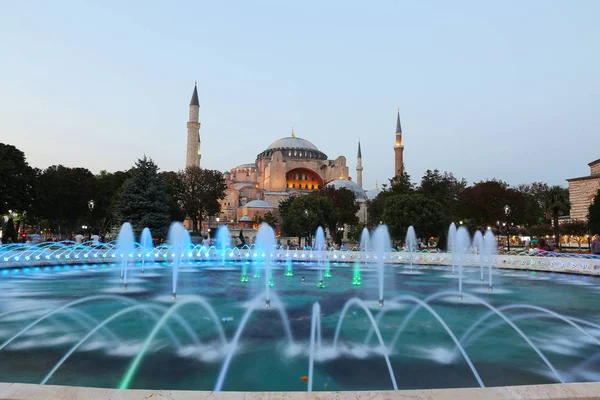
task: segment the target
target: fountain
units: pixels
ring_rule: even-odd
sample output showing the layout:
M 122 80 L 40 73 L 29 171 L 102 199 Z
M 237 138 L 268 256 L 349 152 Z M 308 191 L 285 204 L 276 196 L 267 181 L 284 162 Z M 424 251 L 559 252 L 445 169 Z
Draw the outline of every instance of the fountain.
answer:
M 117 238 L 117 254 L 122 258 L 121 265 L 121 277 L 123 281 L 123 289 L 127 289 L 127 277 L 128 267 L 130 260 L 133 256 L 134 248 L 134 235 L 132 227 L 130 223 L 127 222 L 122 225 Z
M 456 253 L 456 262 L 458 267 L 459 275 L 458 281 L 459 283 L 459 299 L 462 300 L 463 296 L 462 288 L 463 284 L 463 269 L 466 264 L 467 260 L 467 256 L 470 252 L 471 248 L 471 243 L 469 233 L 465 227 L 461 226 L 457 231 L 455 239 L 453 257 Z
M 143 275 L 146 261 L 147 257 L 151 263 L 153 260 L 152 256 L 154 248 L 154 244 L 150 230 L 147 227 L 143 229 L 140 239 L 140 243 L 142 260 L 142 265 L 141 272 Z
M 259 252 L 263 253 L 264 260 L 265 282 L 265 307 L 271 307 L 270 287 L 274 286 L 271 271 L 271 260 L 272 254 L 275 244 L 275 235 L 273 229 L 266 223 L 262 223 L 257 233 L 256 240 L 257 247 L 259 248 Z
M 406 257 L 392 250 L 387 227 L 379 225 L 371 237 L 364 230 L 359 250 L 331 252 L 333 274 L 325 289 L 324 237 L 317 232 L 313 251 L 274 250 L 274 229 L 263 223 L 258 232 L 256 245 L 237 252 L 218 240 L 216 249 L 191 247 L 189 234 L 179 222 L 170 227 L 167 242 L 153 248 L 145 229 L 137 250 L 130 224 L 123 225 L 117 241 L 91 246 L 65 242 L 34 245 L 15 244 L 0 246 L 0 293 L 4 293 L 0 315 L 1 380 L 60 385 L 155 389 L 177 386 L 186 389 L 251 391 L 350 390 L 404 389 L 417 380 L 422 387 L 464 387 L 600 380 L 600 325 L 596 320 L 595 299 L 600 288 L 596 277 L 600 261 L 588 255 L 564 255 L 548 257 L 497 256 L 493 232 L 475 233 L 472 243 L 464 226 L 448 237 L 451 255 L 424 251 L 418 254 L 420 274 L 392 274 L 397 265 L 408 265 L 415 255 L 416 236 L 407 231 Z M 266 278 L 240 285 L 239 274 L 252 264 Z M 490 291 L 493 277 L 497 287 L 492 295 L 467 278 L 477 276 L 476 282 L 488 266 Z M 458 270 L 458 290 L 448 290 L 449 274 L 442 267 L 452 262 Z M 138 259 L 154 273 L 131 277 L 131 261 Z M 293 268 L 298 280 L 273 275 L 281 267 L 287 277 Z M 98 374 L 99 368 L 110 368 L 111 378 Z M 557 299 L 569 299 L 568 307 L 557 306 Z M 119 274 L 129 290 L 119 291 Z M 363 268 L 367 258 L 374 268 Z M 301 283 L 318 281 L 320 286 Z M 354 290 L 347 289 L 351 277 Z M 217 268 L 225 263 L 232 268 Z M 277 293 L 272 286 L 276 277 Z M 169 264 L 173 269 L 157 267 Z
M 455 270 L 456 258 L 454 252 L 455 248 L 455 244 L 457 229 L 455 224 L 451 223 L 449 227 L 447 238 L 447 252 L 451 252 L 451 256 L 452 274 L 456 273 L 455 272 Z
M 176 300 L 177 286 L 180 266 L 182 258 L 184 257 L 189 250 L 191 243 L 190 237 L 188 232 L 180 222 L 173 222 L 169 229 L 168 236 L 168 240 L 171 246 L 171 251 L 173 259 L 172 272 L 172 299 Z
M 410 266 L 410 270 L 412 273 L 413 263 L 413 254 L 417 249 L 417 239 L 415 231 L 413 226 L 411 224 L 407 230 L 405 243 L 406 247 L 406 251 L 407 250 L 409 254 Z
M 479 256 L 480 278 L 481 282 L 484 282 L 483 269 L 484 260 L 483 247 L 483 236 L 481 232 L 482 231 L 477 230 L 473 236 L 473 240 L 472 245 L 473 249 Z
M 485 259 L 488 264 L 488 270 L 489 274 L 488 281 L 488 287 L 489 291 L 493 291 L 492 274 L 493 256 L 497 253 L 496 240 L 491 229 L 488 229 L 483 240 L 482 255 Z
M 226 225 L 221 225 L 218 229 L 216 233 L 216 247 L 220 250 L 221 260 L 221 265 L 223 266 L 225 265 L 225 261 L 226 249 L 231 245 L 231 239 L 229 230 Z
M 291 256 L 289 252 L 289 246 L 288 246 L 285 252 L 285 276 L 287 277 L 291 277 L 293 276 L 293 272 L 292 261 Z
M 391 239 L 386 225 L 379 225 L 375 230 L 372 238 L 374 254 L 376 259 L 378 278 L 379 291 L 378 306 L 383 308 L 384 302 L 383 296 L 384 292 L 384 276 L 385 256 L 391 249 Z
M 325 248 L 326 248 L 324 231 L 322 227 L 318 227 L 318 228 L 315 234 L 314 244 L 313 248 L 313 252 L 316 251 L 318 268 L 319 270 L 319 279 L 318 288 L 324 288 L 323 273 L 323 269 L 325 253 Z

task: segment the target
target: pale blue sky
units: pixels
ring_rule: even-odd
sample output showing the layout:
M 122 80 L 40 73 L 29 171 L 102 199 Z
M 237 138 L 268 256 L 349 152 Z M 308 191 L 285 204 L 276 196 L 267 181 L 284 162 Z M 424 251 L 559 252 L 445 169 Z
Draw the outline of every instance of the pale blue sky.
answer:
M 251 161 L 272 142 L 295 129 L 297 136 L 310 140 L 331 158 L 344 154 L 355 178 L 357 139 L 361 138 L 366 189 L 392 176 L 396 107 L 400 108 L 405 144 L 405 168 L 417 182 L 427 168 L 447 170 L 471 182 L 494 176 L 515 184 L 540 180 L 565 185 L 564 179 L 589 174 L 587 163 L 599 158 L 600 86 L 600 1 L 237 1 L 4 1 L 0 2 L 0 139 L 24 150 L 31 165 L 43 167 L 59 163 L 97 171 L 125 169 L 144 153 L 154 158 L 163 170 L 178 170 L 184 166 L 188 106 L 194 83 L 197 79 L 201 105 L 202 167 L 224 170 Z

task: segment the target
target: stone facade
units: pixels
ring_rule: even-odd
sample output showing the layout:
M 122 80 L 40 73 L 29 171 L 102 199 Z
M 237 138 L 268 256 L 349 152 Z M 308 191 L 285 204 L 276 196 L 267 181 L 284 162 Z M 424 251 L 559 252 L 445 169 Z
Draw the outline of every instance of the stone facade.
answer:
M 271 211 L 275 212 L 281 201 L 293 195 L 305 194 L 318 189 L 336 179 L 348 179 L 348 169 L 345 156 L 340 156 L 333 160 L 329 159 L 311 143 L 305 139 L 297 138 L 294 133 L 288 137 L 277 140 L 264 151 L 258 155 L 254 163 L 240 165 L 223 174 L 227 185 L 226 196 L 222 203 L 222 212 L 224 219 L 238 221 L 244 214 L 252 218 L 256 214 L 266 210 L 253 210 L 246 208 L 246 204 L 252 201 L 261 200 L 271 204 Z
M 590 166 L 590 176 L 568 179 L 569 189 L 569 195 L 571 206 L 570 218 L 576 220 L 587 220 L 588 209 L 593 199 L 600 188 L 600 159 L 587 164 Z

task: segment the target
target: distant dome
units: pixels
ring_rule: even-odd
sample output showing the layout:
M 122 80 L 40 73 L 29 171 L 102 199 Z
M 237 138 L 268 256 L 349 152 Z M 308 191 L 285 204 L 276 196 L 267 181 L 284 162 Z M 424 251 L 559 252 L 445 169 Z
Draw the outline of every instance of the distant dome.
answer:
M 369 200 L 372 200 L 376 198 L 383 190 L 381 189 L 373 189 L 366 192 L 366 195 Z
M 286 149 L 288 148 L 295 149 L 318 150 L 318 148 L 308 140 L 296 137 L 287 137 L 274 141 L 266 150 L 281 149 Z
M 327 184 L 326 186 L 336 188 L 334 189 L 345 188 L 350 190 L 354 193 L 357 200 L 367 200 L 367 197 L 364 191 L 358 184 L 353 181 L 349 180 L 336 180 Z
M 254 163 L 248 163 L 246 164 L 242 164 L 232 169 L 241 169 L 256 168 L 256 164 Z
M 247 203 L 243 206 L 241 207 L 250 208 L 274 208 L 271 204 L 265 201 L 261 200 L 254 200 Z
M 258 155 L 257 158 L 270 157 L 279 150 L 284 158 L 293 158 L 325 160 L 327 159 L 327 155 L 318 150 L 318 148 L 311 142 L 305 139 L 293 136 L 289 136 L 277 140 L 267 147 L 268 148 Z

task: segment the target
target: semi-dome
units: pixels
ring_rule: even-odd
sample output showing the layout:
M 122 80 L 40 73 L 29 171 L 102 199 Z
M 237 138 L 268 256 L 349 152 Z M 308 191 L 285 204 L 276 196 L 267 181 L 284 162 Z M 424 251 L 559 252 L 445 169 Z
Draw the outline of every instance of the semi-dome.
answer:
M 350 190 L 354 193 L 357 200 L 367 200 L 367 197 L 364 191 L 358 184 L 351 180 L 335 180 L 325 185 L 336 189 L 343 188 Z
M 250 208 L 274 208 L 271 204 L 265 201 L 261 200 L 254 200 L 247 203 L 243 206 L 241 207 Z
M 305 139 L 297 137 L 293 133 L 292 136 L 281 138 L 270 144 L 267 149 L 260 153 L 257 158 L 270 157 L 279 150 L 284 158 L 295 158 L 308 159 L 325 160 L 327 159 L 327 155 L 318 150 L 318 148 L 311 142 Z

